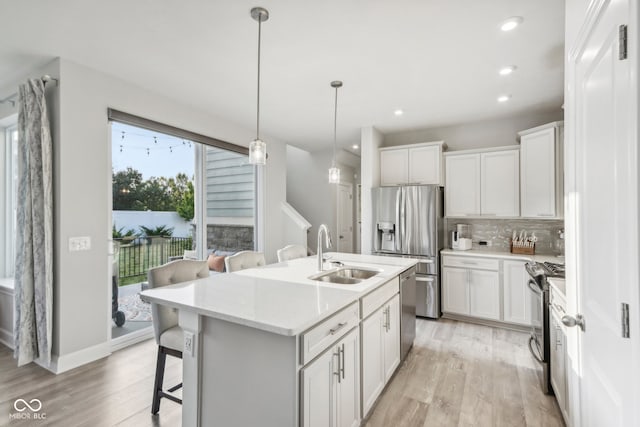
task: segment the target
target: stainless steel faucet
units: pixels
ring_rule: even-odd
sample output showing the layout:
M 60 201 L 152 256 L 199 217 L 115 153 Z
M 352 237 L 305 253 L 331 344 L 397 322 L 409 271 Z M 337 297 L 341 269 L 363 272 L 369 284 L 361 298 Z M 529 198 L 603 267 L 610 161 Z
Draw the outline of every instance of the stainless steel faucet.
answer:
M 332 243 L 330 233 L 328 228 L 325 224 L 321 224 L 318 231 L 317 241 L 318 271 L 323 271 L 323 253 L 322 236 L 322 232 L 325 231 L 325 244 L 327 248 L 332 248 Z

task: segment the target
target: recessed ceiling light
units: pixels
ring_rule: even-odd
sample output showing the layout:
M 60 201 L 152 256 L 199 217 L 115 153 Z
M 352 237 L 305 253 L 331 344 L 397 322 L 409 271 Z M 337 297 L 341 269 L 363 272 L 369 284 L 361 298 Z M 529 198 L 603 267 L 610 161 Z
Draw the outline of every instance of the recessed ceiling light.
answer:
M 514 29 L 523 22 L 523 18 L 518 16 L 514 16 L 507 19 L 502 23 L 500 27 L 502 31 L 510 31 Z
M 498 102 L 503 103 L 508 101 L 511 97 L 511 95 L 502 95 L 497 98 L 497 100 Z
M 359 149 L 359 145 L 355 144 L 353 146 L 352 144 L 352 149 L 356 150 Z
M 503 76 L 509 75 L 514 72 L 517 68 L 516 66 L 507 66 L 505 67 L 504 67 L 499 70 L 499 74 Z
M 404 111 L 400 109 L 396 109 L 394 112 L 394 113 L 396 116 L 400 116 L 404 114 Z

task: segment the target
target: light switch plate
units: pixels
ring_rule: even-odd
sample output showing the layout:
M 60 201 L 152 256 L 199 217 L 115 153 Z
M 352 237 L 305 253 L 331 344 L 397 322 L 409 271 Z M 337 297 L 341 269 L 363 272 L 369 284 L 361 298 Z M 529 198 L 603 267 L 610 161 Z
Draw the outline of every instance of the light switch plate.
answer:
M 185 331 L 184 334 L 184 353 L 189 355 L 193 357 L 194 355 L 194 334 L 190 332 Z
M 91 238 L 88 236 L 83 236 L 79 237 L 73 237 L 69 238 L 69 251 L 73 252 L 76 251 L 86 251 L 91 249 Z

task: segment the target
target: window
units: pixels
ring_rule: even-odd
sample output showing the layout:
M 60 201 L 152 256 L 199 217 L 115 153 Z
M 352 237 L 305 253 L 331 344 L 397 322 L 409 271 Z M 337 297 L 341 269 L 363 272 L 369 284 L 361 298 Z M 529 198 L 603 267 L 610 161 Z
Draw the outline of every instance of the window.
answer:
M 18 132 L 16 126 L 12 126 L 5 129 L 3 137 L 0 141 L 3 142 L 0 147 L 0 163 L 2 167 L 0 174 L 0 277 L 13 277 L 14 271 L 15 253 L 16 224 L 18 169 Z

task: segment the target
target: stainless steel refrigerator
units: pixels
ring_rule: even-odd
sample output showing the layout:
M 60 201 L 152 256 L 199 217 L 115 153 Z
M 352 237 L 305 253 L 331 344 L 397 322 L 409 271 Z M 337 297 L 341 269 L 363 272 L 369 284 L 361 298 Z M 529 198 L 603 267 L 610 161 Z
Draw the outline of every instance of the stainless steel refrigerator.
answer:
M 443 244 L 443 189 L 436 185 L 420 185 L 416 186 L 382 187 L 373 189 L 373 246 L 375 254 L 416 258 L 420 260 L 416 268 L 416 315 L 421 317 L 440 318 L 440 280 L 438 256 Z

